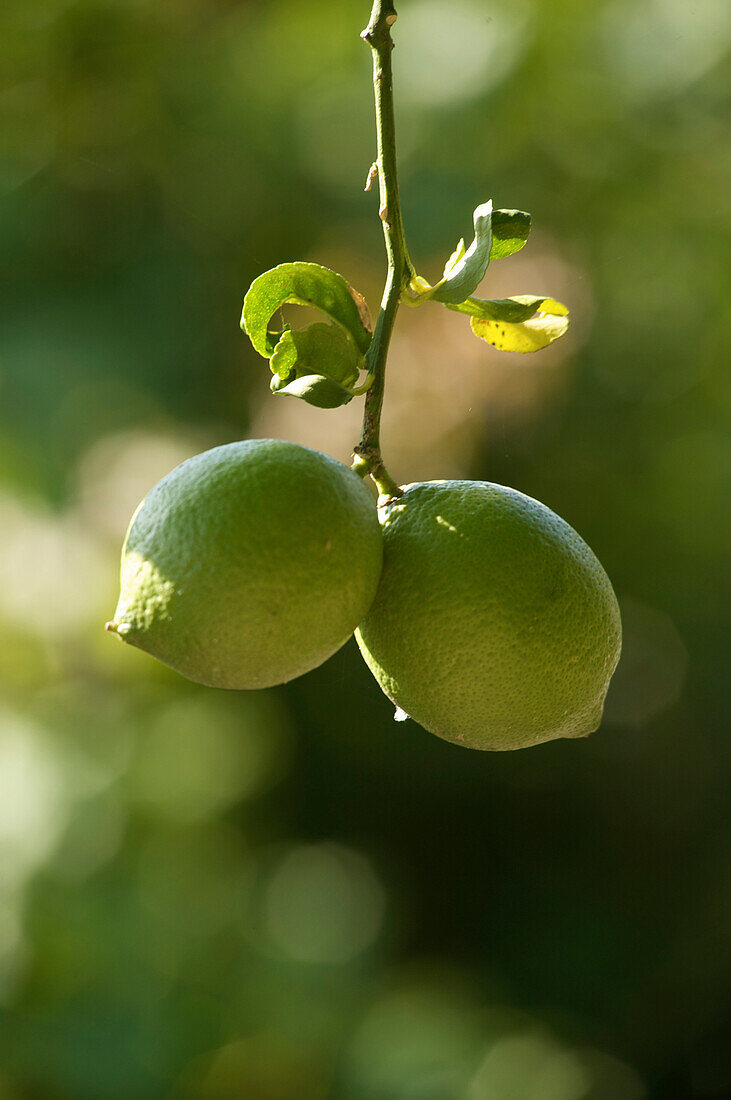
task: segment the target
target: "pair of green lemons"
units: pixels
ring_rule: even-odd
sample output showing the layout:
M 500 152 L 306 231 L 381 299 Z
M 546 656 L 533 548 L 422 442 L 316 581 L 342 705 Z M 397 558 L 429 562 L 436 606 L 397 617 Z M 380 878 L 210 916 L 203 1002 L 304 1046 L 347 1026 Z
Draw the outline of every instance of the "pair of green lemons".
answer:
M 355 473 L 325 454 L 278 440 L 251 440 L 217 447 L 182 463 L 149 492 L 132 519 L 122 554 L 121 597 L 110 629 L 195 681 L 218 688 L 252 689 L 286 682 L 320 665 L 354 634 L 364 658 L 385 694 L 400 710 L 443 739 L 477 749 L 514 749 L 555 738 L 585 736 L 598 726 L 609 681 L 620 656 L 621 626 L 616 597 L 601 564 L 575 531 L 547 507 L 515 490 L 485 482 L 449 481 L 416 483 L 377 510 L 372 493 Z

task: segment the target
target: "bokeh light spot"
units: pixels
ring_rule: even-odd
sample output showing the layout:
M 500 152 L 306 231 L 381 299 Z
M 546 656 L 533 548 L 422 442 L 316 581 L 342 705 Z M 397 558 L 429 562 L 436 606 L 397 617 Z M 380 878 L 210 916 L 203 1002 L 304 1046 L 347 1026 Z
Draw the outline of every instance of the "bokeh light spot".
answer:
M 205 820 L 218 814 L 234 803 L 258 793 L 285 772 L 290 759 L 290 741 L 283 713 L 270 695 L 243 695 L 232 700 L 209 691 L 168 703 L 155 717 L 148 734 L 139 742 L 139 757 L 133 774 L 137 798 L 156 814 L 173 821 Z
M 592 1079 L 575 1052 L 565 1048 L 541 1030 L 537 1029 L 503 1037 L 493 1045 L 468 1090 L 468 1100 L 588 1100 Z
M 475 98 L 500 82 L 513 67 L 525 42 L 527 11 L 521 2 L 487 10 L 484 4 L 469 0 L 450 0 L 448 11 L 440 0 L 417 0 L 400 8 L 398 90 L 405 102 L 431 108 L 437 105 L 450 105 Z
M 325 843 L 295 847 L 282 857 L 274 868 L 265 889 L 264 906 L 267 932 L 276 947 L 293 960 L 306 963 L 340 964 L 349 962 L 373 944 L 381 928 L 385 913 L 386 897 L 382 886 L 365 856 L 341 845 Z

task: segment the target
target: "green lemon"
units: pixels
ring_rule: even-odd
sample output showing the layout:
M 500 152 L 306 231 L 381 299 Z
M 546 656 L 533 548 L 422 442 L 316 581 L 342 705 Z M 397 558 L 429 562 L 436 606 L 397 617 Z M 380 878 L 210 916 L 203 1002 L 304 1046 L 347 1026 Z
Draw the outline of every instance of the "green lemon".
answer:
M 381 508 L 385 562 L 376 598 L 355 635 L 364 658 L 387 697 L 415 721 L 443 739 L 476 749 L 516 749 L 556 738 L 585 736 L 599 726 L 608 684 L 620 656 L 621 624 L 616 597 L 601 564 L 576 532 L 549 508 L 513 489 L 484 482 L 444 481 L 406 485 L 404 495 Z
M 320 665 L 344 644 L 368 609 L 376 591 L 382 564 L 382 540 L 374 498 L 359 477 L 333 458 L 295 444 L 276 440 L 250 440 L 217 447 L 183 462 L 154 487 L 134 514 L 123 549 L 120 599 L 110 629 L 126 642 L 141 648 L 196 682 L 223 688 L 262 688 L 290 680 Z

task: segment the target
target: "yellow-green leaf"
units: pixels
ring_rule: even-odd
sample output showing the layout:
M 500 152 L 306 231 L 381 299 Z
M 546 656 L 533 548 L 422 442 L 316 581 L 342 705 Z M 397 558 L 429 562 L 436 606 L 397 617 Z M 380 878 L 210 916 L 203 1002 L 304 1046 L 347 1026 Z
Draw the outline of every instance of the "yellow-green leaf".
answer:
M 460 303 L 449 304 L 447 308 L 482 320 L 515 323 L 526 321 L 538 312 L 566 315 L 569 311 L 563 304 L 545 296 L 525 295 L 517 295 L 503 299 L 484 299 L 470 298 Z
M 547 346 L 566 333 L 569 323 L 567 307 L 551 299 L 543 299 L 541 310 L 525 320 L 517 322 L 503 320 L 489 320 L 482 317 L 471 316 L 471 328 L 476 335 L 499 350 L 526 353 L 535 352 Z

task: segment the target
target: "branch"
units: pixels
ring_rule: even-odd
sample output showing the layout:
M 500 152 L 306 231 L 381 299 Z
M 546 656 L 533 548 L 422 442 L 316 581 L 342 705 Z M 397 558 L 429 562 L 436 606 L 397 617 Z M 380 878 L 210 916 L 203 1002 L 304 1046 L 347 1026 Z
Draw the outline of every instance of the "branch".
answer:
M 403 495 L 384 467 L 380 447 L 380 424 L 384 392 L 386 362 L 392 332 L 402 290 L 413 272 L 406 248 L 399 197 L 397 174 L 391 57 L 394 44 L 391 37 L 391 28 L 398 17 L 391 0 L 374 0 L 369 24 L 360 36 L 371 46 L 373 61 L 373 77 L 377 138 L 377 158 L 375 163 L 378 175 L 380 201 L 379 214 L 382 224 L 388 264 L 388 270 L 381 305 L 367 359 L 368 371 L 373 377 L 373 382 L 366 395 L 361 439 L 355 450 L 354 469 L 364 477 L 369 472 L 383 496 L 391 497 Z

